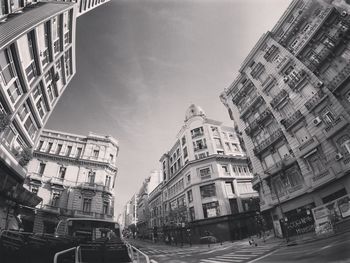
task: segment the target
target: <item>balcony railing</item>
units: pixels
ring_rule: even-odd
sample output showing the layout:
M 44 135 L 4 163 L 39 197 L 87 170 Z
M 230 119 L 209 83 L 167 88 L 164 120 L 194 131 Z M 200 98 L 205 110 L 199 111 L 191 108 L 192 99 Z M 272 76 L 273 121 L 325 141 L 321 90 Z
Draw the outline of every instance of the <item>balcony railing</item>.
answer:
M 259 155 L 260 154 L 265 150 L 272 145 L 281 138 L 283 137 L 283 133 L 281 129 L 279 129 L 272 133 L 270 137 L 266 139 L 253 149 L 255 155 Z
M 294 126 L 296 124 L 304 117 L 300 110 L 297 110 L 292 116 L 286 119 L 282 119 L 281 122 L 281 123 L 285 128 L 287 130 Z
M 285 89 L 282 89 L 277 95 L 271 102 L 272 103 L 270 103 L 273 108 L 275 108 L 290 95 L 288 93 Z
M 196 132 L 192 134 L 192 138 L 196 138 L 204 135 L 204 132 Z
M 42 181 L 42 177 L 43 175 L 39 173 L 35 172 L 31 172 L 33 173 L 28 173 L 28 176 L 31 180 Z
M 324 129 L 324 133 L 327 138 L 329 138 L 331 137 L 340 130 L 342 129 L 350 123 L 341 115 L 339 115 L 332 123 L 328 124 L 329 126 Z
M 283 159 L 278 162 L 277 162 L 272 166 L 266 169 L 265 172 L 267 174 L 270 176 L 276 174 L 289 166 L 295 162 L 296 160 L 293 155 L 288 155 L 283 158 Z
M 245 131 L 248 136 L 260 126 L 266 119 L 272 115 L 271 111 L 269 109 L 265 109 L 253 122 L 249 124 L 249 126 L 245 128 Z
M 59 185 L 63 185 L 65 180 L 62 178 L 53 177 L 50 179 L 50 183 L 53 184 Z
M 290 78 L 292 77 L 289 77 L 288 86 L 294 91 L 296 91 L 300 89 L 302 85 L 301 84 L 307 79 L 307 75 L 305 71 L 303 70 L 301 70 L 297 75 L 297 76 Z
M 247 80 L 245 84 L 241 84 L 242 86 L 237 88 L 237 91 L 231 96 L 233 97 L 232 99 L 234 104 L 237 104 L 238 102 L 242 97 L 247 95 L 252 87 L 254 87 L 254 84 L 249 80 Z
M 266 61 L 270 61 L 273 56 L 279 49 L 277 46 L 273 45 L 266 51 L 267 52 L 263 55 L 265 56 L 263 56 Z
M 88 189 L 96 191 L 104 191 L 111 192 L 112 190 L 111 188 L 104 185 L 100 183 L 84 182 L 85 183 L 81 183 L 80 186 L 81 188 Z
M 329 83 L 328 88 L 330 91 L 335 92 L 342 83 L 349 77 L 350 73 L 350 63 L 348 63 Z
M 194 148 L 194 151 L 199 151 L 207 149 L 207 145 L 202 146 L 198 147 L 198 146 Z
M 259 102 L 262 101 L 262 97 L 260 96 L 256 93 L 257 94 L 253 94 L 251 100 L 247 103 L 243 105 L 245 106 L 241 108 L 240 112 L 240 116 L 242 117 L 247 113 L 248 113 L 249 110 Z
M 300 146 L 299 147 L 299 154 L 302 156 L 309 152 L 310 151 L 315 148 L 319 145 L 319 142 L 316 136 L 313 136 L 312 138 L 305 142 Z
M 311 111 L 324 100 L 327 96 L 322 90 L 319 90 L 314 96 L 305 103 L 305 107 L 310 111 Z
M 328 170 L 324 170 L 326 171 L 323 171 L 319 173 L 312 177 L 312 181 L 315 182 L 325 177 L 330 175 L 330 171 Z

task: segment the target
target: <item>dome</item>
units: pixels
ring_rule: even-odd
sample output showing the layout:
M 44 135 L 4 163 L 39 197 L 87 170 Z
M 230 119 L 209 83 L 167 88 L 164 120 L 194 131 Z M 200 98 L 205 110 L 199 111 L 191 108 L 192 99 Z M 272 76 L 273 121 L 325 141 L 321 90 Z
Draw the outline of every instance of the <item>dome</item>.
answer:
M 206 116 L 204 110 L 200 107 L 194 104 L 193 104 L 187 109 L 186 114 L 185 121 L 186 121 L 193 117 L 200 116 L 204 117 Z

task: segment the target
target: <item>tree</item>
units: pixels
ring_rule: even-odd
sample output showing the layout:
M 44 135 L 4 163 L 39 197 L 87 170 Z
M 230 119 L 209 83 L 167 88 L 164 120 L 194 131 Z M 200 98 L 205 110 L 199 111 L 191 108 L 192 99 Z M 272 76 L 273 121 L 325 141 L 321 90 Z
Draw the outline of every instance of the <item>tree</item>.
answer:
M 23 151 L 20 152 L 19 157 L 20 158 L 19 161 L 18 161 L 21 166 L 26 166 L 33 157 L 33 155 L 31 150 L 28 146 L 27 148 L 24 148 Z

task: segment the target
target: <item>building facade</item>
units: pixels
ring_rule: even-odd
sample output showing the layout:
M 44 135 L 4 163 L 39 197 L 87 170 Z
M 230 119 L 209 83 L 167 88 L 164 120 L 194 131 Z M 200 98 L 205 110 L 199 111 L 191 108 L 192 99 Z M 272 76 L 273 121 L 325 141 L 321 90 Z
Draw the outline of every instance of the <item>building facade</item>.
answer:
M 51 233 L 58 220 L 67 217 L 85 217 L 101 219 L 113 219 L 114 215 L 114 201 L 115 191 L 114 187 L 117 173 L 116 161 L 119 150 L 118 142 L 110 136 L 106 136 L 95 134 L 90 132 L 87 136 L 83 136 L 67 133 L 49 130 L 43 130 L 36 148 L 34 152 L 34 157 L 28 165 L 28 174 L 25 183 L 27 189 L 41 197 L 43 201 L 38 207 L 36 214 L 33 219 L 33 214 L 23 218 L 28 225 L 33 224 L 34 232 L 40 232 Z
M 228 109 L 231 119 L 237 123 L 245 143 L 254 173 L 253 186 L 259 192 L 261 210 L 270 213 L 274 221 L 276 233 L 281 235 L 284 227 L 288 224 L 288 233 L 283 234 L 291 236 L 313 231 L 312 208 L 350 193 L 350 136 L 349 131 L 350 111 L 350 85 L 348 80 L 350 73 L 350 46 L 349 39 L 350 17 L 347 11 L 338 6 L 333 6 L 330 1 L 294 0 L 271 31 L 263 35 L 244 61 L 234 82 L 220 96 L 222 101 Z M 302 226 L 292 223 L 304 217 Z
M 224 126 L 221 122 L 207 118 L 203 110 L 195 105 L 191 105 L 186 112 L 185 123 L 181 129 L 172 148 L 161 157 L 160 161 L 163 173 L 162 198 L 162 212 L 164 228 L 184 227 L 191 225 L 193 242 L 197 240 L 208 231 L 223 239 L 239 238 L 238 232 L 244 235 L 249 233 L 248 227 L 243 221 L 229 217 L 256 210 L 256 200 L 258 195 L 252 188 L 251 181 L 253 177 L 249 170 L 246 155 L 242 150 L 234 129 Z M 184 234 L 182 233 L 179 238 L 185 239 Z M 175 236 L 180 233 L 171 233 Z M 154 218 L 152 222 L 158 222 Z M 237 226 L 242 223 L 242 227 Z
M 75 57 L 75 40 L 76 18 L 78 14 L 77 4 L 63 1 L 33 1 L 5 0 L 0 2 L 0 122 L 0 175 L 0 208 L 4 207 L 8 209 L 0 209 L 0 228 L 8 228 L 8 222 L 15 218 L 22 206 L 34 207 L 40 202 L 40 198 L 23 188 L 23 182 L 27 171 L 26 166 L 32 155 L 32 150 L 39 136 L 40 132 L 45 125 L 60 97 L 76 72 Z M 102 3 L 101 2 L 88 6 L 89 10 Z

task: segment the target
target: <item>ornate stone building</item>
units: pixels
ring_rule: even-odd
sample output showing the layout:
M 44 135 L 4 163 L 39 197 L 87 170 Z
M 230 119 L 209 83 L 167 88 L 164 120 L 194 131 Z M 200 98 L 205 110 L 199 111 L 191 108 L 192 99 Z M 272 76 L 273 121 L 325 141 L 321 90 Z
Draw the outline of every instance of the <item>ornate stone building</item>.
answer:
M 35 232 L 44 232 L 51 233 L 58 220 L 64 217 L 88 217 L 100 219 L 113 219 L 114 215 L 114 211 L 115 181 L 117 173 L 116 161 L 119 150 L 118 142 L 112 137 L 95 134 L 90 132 L 88 136 L 84 136 L 49 130 L 43 130 L 35 149 L 34 154 L 34 159 L 28 164 L 28 175 L 24 186 L 43 199 L 42 203 L 38 206 L 37 214 L 25 215 L 23 219 L 28 226 L 32 223 Z
M 162 199 L 162 223 L 165 228 L 184 227 L 190 227 L 193 232 L 192 238 L 195 242 L 208 231 L 225 240 L 236 238 L 247 235 L 249 231 L 253 231 L 247 216 L 246 220 L 238 219 L 239 215 L 257 210 L 256 202 L 258 194 L 252 188 L 251 181 L 253 177 L 249 169 L 246 154 L 242 150 L 237 136 L 233 128 L 224 126 L 221 122 L 207 118 L 203 110 L 195 105 L 191 105 L 186 112 L 185 122 L 178 134 L 174 144 L 169 151 L 162 156 L 160 161 L 163 172 Z M 154 224 L 160 223 L 155 212 L 155 218 L 152 218 Z
M 350 49 L 349 36 L 350 20 L 349 11 L 337 6 L 332 5 L 330 1 L 294 0 L 271 31 L 262 36 L 244 61 L 234 82 L 221 95 L 221 99 L 227 108 L 231 117 L 238 125 L 244 140 L 254 173 L 253 186 L 260 194 L 260 206 L 262 211 L 270 213 L 274 221 L 276 233 L 281 233 L 280 220 L 284 219 L 291 227 L 293 221 L 304 218 L 307 223 L 296 230 L 290 227 L 290 236 L 306 232 L 313 231 L 312 208 L 350 193 L 350 132 L 349 128 L 350 116 L 350 86 L 348 81 L 350 73 Z

